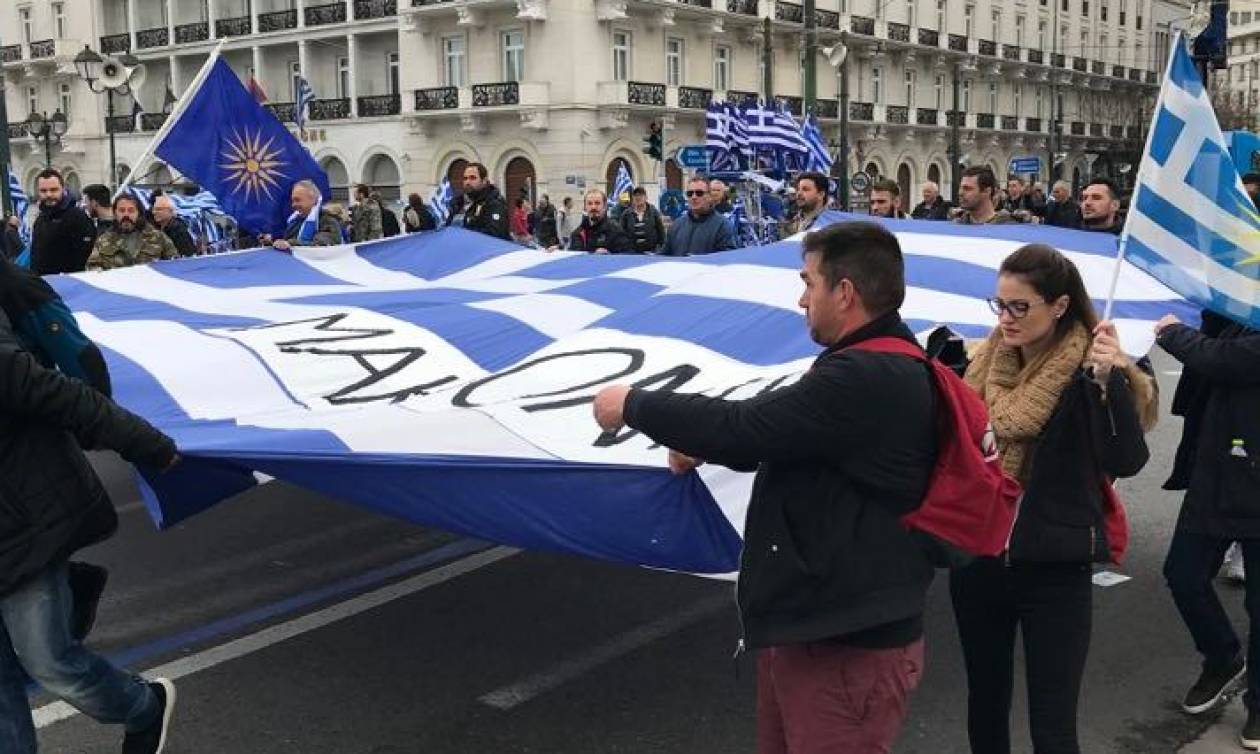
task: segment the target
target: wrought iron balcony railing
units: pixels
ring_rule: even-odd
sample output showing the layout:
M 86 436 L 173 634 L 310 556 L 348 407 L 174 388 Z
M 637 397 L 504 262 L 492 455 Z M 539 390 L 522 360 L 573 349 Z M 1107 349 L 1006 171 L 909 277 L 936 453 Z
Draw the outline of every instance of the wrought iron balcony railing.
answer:
M 1002 56 L 1005 60 L 1014 61 L 1020 61 L 1020 48 L 1015 45 L 1004 44 L 1002 47 Z
M 678 91 L 679 107 L 686 109 L 694 109 L 703 110 L 707 108 L 712 101 L 713 94 L 712 90 L 708 89 L 685 86 L 679 86 Z
M 449 109 L 457 109 L 459 105 L 458 91 L 457 87 L 437 87 L 415 90 L 415 109 L 419 111 Z
M 107 133 L 130 133 L 135 131 L 135 118 L 131 115 L 121 115 L 106 118 L 106 129 Z
M 918 44 L 933 47 L 939 47 L 940 37 L 939 31 L 930 29 L 920 28 L 917 31 L 917 38 Z
M 839 118 L 839 101 L 835 99 L 818 99 L 815 103 L 815 113 L 819 118 L 834 119 Z
M 351 113 L 350 102 L 349 98 L 336 98 L 332 99 L 319 99 L 311 101 L 309 116 L 311 121 L 337 120 L 348 119 Z
M 296 107 L 294 103 L 288 103 L 275 102 L 264 104 L 264 107 L 272 112 L 275 117 L 282 122 L 287 123 L 296 121 L 295 112 L 296 114 Z
M 775 100 L 778 106 L 785 109 L 793 115 L 799 117 L 803 116 L 803 108 L 804 106 L 802 97 L 787 95 L 776 95 Z
M 905 24 L 890 21 L 887 25 L 888 40 L 907 43 L 910 41 L 910 27 Z
M 1027 51 L 1027 62 L 1040 65 L 1044 60 L 1043 51 L 1029 48 Z
M 890 105 L 886 106 L 885 113 L 886 123 L 894 125 L 907 125 L 909 122 L 909 107 L 898 105 Z
M 1018 131 L 1018 117 L 1003 115 L 1000 120 L 1001 129 L 1005 131 Z
M 925 108 L 917 108 L 916 113 L 916 122 L 918 125 L 931 126 L 936 126 L 939 122 L 939 112 L 937 109 Z
M 51 57 L 55 56 L 56 41 L 52 39 L 37 41 L 29 43 L 29 52 L 31 59 L 39 59 Z
M 874 107 L 873 103 L 867 102 L 859 102 L 855 101 L 849 103 L 849 116 L 850 120 L 859 121 L 872 121 L 874 117 Z
M 100 38 L 101 51 L 105 54 L 119 54 L 130 51 L 131 43 L 130 34 L 126 33 L 120 33 L 122 34 L 106 35 Z
M 354 0 L 354 19 L 359 20 L 375 19 L 388 17 L 397 15 L 397 0 Z
M 991 113 L 978 113 L 976 117 L 977 124 L 977 128 L 986 129 L 993 129 L 995 125 L 995 115 Z
M 819 28 L 823 29 L 840 30 L 840 15 L 835 12 L 825 10 L 817 9 L 815 13 L 816 24 Z
M 139 30 L 136 35 L 136 44 L 139 49 L 146 49 L 167 46 L 169 43 L 169 31 L 167 27 Z
M 472 85 L 472 103 L 474 107 L 486 107 L 518 105 L 520 101 L 518 82 L 501 82 L 495 83 Z
M 0 63 L 16 62 L 21 60 L 22 56 L 21 44 L 14 44 L 0 47 Z
M 957 52 L 967 52 L 967 37 L 962 35 L 950 34 L 948 38 L 948 49 Z
M 185 44 L 205 41 L 209 39 L 209 26 L 207 22 L 196 22 L 174 26 L 175 40 L 177 44 Z
M 144 131 L 158 131 L 166 121 L 168 117 L 168 113 L 142 113 L 140 119 L 141 129 Z
M 334 3 L 315 6 L 309 6 L 305 8 L 305 22 L 307 26 L 316 26 L 347 22 L 346 7 L 343 2 Z
M 296 9 L 289 9 L 258 14 L 259 33 L 264 33 L 297 28 L 297 13 Z
M 870 36 L 874 36 L 875 32 L 875 21 L 873 18 L 858 16 L 850 16 L 850 30 L 852 33 Z
M 357 98 L 357 112 L 359 117 L 380 117 L 398 115 L 401 110 L 401 97 L 396 94 L 361 96 Z
M 220 38 L 228 37 L 247 36 L 252 33 L 251 20 L 249 16 L 217 19 L 215 23 L 216 36 Z
M 758 16 L 758 4 L 757 0 L 727 0 L 726 7 L 728 12 L 743 15 L 754 16 Z
M 993 57 L 997 57 L 997 44 L 993 41 L 982 39 L 978 41 L 978 54 L 986 56 Z
M 784 0 L 778 0 L 775 4 L 775 20 L 779 21 L 795 23 L 803 23 L 804 17 L 804 10 L 802 5 L 788 2 Z
M 635 82 L 627 82 L 628 103 L 632 104 L 664 107 L 666 103 L 666 86 L 662 84 Z

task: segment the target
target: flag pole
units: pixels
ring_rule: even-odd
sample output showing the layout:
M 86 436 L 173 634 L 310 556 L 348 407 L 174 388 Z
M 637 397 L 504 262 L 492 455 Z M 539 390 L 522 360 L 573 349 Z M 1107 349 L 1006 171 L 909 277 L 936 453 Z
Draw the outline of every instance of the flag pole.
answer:
M 182 116 L 188 104 L 204 82 L 219 57 L 226 40 L 220 40 L 212 51 L 184 94 L 176 103 L 173 109 L 140 156 L 134 163 L 128 174 L 115 193 L 115 197 L 122 194 L 141 170 L 152 160 L 157 147 Z

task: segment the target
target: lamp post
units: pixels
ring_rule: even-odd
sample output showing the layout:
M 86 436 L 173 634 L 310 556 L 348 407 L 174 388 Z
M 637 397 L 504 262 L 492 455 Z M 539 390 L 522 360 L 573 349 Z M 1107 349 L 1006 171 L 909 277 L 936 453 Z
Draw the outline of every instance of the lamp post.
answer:
M 85 45 L 83 50 L 75 57 L 74 62 L 78 74 L 92 92 L 99 94 L 105 93 L 107 104 L 106 130 L 108 135 L 110 159 L 110 173 L 109 184 L 113 189 L 117 184 L 116 147 L 113 120 L 115 115 L 113 98 L 115 94 L 126 95 L 131 93 L 133 85 L 132 81 L 138 72 L 143 70 L 141 62 L 127 52 L 117 58 L 104 57 Z
M 53 144 L 60 144 L 62 136 L 66 133 L 68 126 L 67 117 L 58 109 L 51 117 L 38 112 L 32 112 L 27 119 L 27 126 L 30 137 L 35 143 L 43 142 L 46 168 L 52 168 L 52 161 L 51 157 Z

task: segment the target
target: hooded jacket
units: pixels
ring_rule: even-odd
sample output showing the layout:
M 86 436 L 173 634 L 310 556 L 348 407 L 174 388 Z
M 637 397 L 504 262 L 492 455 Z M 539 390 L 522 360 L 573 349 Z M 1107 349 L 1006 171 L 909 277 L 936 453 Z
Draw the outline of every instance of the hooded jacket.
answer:
M 79 272 L 84 271 L 86 263 L 96 237 L 96 229 L 87 214 L 77 207 L 73 195 L 68 191 L 64 191 L 61 201 L 53 207 L 40 206 L 38 216 L 33 225 L 32 238 L 31 268 L 39 275 Z

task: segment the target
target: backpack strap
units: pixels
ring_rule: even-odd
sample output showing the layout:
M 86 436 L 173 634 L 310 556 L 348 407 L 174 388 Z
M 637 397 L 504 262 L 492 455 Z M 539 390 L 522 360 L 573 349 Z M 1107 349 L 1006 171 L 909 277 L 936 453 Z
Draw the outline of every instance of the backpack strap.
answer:
M 861 341 L 841 350 L 858 350 L 882 353 L 891 353 L 910 357 L 923 362 L 927 362 L 927 357 L 924 351 L 916 345 L 900 338 L 888 336 L 883 336 Z

